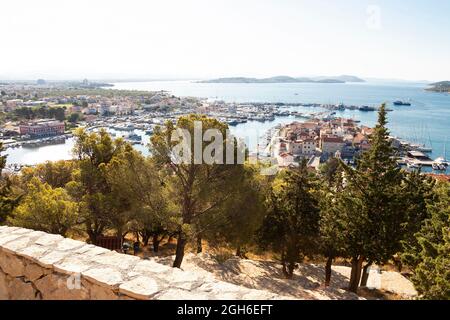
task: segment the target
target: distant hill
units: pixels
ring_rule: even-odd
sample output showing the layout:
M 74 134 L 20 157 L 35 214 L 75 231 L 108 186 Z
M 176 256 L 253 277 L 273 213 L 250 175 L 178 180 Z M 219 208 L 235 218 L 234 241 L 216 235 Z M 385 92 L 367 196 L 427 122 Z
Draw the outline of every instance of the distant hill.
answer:
M 442 82 L 438 82 L 430 84 L 430 87 L 425 90 L 436 92 L 449 93 L 450 93 L 450 81 L 440 81 Z
M 214 79 L 209 80 L 199 81 L 199 83 L 335 83 L 358 82 L 365 82 L 365 80 L 359 78 L 354 76 L 342 75 L 343 76 L 331 77 L 317 77 L 313 78 L 303 77 L 298 77 L 296 78 L 288 76 L 278 76 L 266 78 L 235 77 L 231 77 Z
M 320 77 L 315 77 L 312 79 L 317 80 L 329 80 L 327 79 L 337 80 L 345 82 L 365 82 L 365 80 L 355 76 L 349 75 L 340 75 L 342 76 Z

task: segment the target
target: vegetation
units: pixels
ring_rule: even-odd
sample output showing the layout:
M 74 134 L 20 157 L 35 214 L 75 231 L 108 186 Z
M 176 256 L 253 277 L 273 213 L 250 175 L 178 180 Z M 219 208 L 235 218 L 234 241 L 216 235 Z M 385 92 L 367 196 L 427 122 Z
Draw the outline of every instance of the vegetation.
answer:
M 285 172 L 283 176 L 275 182 L 268 200 L 268 213 L 259 232 L 260 234 L 260 242 L 263 247 L 269 247 L 280 254 L 284 273 L 286 277 L 291 278 L 298 262 L 302 261 L 303 257 L 315 253 L 316 244 L 318 233 L 319 210 L 317 196 L 317 186 L 312 175 L 308 172 L 307 167 L 306 160 L 304 160 L 298 169 Z
M 167 122 L 164 130 L 157 129 L 151 139 L 154 158 L 160 169 L 166 170 L 167 180 L 170 196 L 174 201 L 177 213 L 177 246 L 174 267 L 180 267 L 184 256 L 185 247 L 189 238 L 201 236 L 204 226 L 203 220 L 209 217 L 228 200 L 239 191 L 233 187 L 243 172 L 243 165 L 235 164 L 222 165 L 226 160 L 226 154 L 221 154 L 220 161 L 209 163 L 198 158 L 194 145 L 196 125 L 201 124 L 200 133 L 202 137 L 208 129 L 217 129 L 225 138 L 227 126 L 217 120 L 197 115 L 179 118 L 176 128 L 171 122 Z M 177 129 L 184 129 L 193 137 L 192 141 L 187 140 L 185 136 L 179 136 L 179 142 L 171 138 L 176 135 Z M 216 147 L 225 149 L 228 142 L 224 141 Z M 200 151 L 202 156 L 207 145 L 204 141 Z M 177 155 L 177 147 L 184 146 Z M 220 149 L 211 149 L 212 154 Z M 213 140 L 212 145 L 219 141 Z M 186 150 L 195 150 L 192 153 Z M 233 154 L 237 153 L 233 149 Z
M 61 121 L 65 121 L 65 115 L 66 107 L 53 107 L 41 106 L 39 107 L 22 107 L 15 109 L 12 113 L 12 118 L 16 120 L 24 120 L 43 119 L 47 118 L 54 119 Z
M 450 81 L 440 81 L 442 82 L 432 83 L 429 88 L 428 88 L 425 90 L 437 92 L 446 93 L 450 92 Z
M 403 261 L 413 268 L 414 274 L 411 279 L 419 293 L 426 299 L 439 299 L 450 300 L 450 183 L 442 183 L 436 187 L 436 194 L 437 198 L 433 201 L 428 203 L 427 209 L 429 214 L 429 218 L 425 220 L 420 229 L 415 235 L 417 242 L 405 242 L 405 251 L 403 255 Z
M 52 188 L 48 183 L 42 183 L 38 178 L 33 178 L 30 182 L 27 188 L 28 192 L 23 198 L 20 204 L 14 211 L 14 214 L 9 218 L 9 222 L 13 225 L 39 230 L 51 233 L 60 234 L 64 236 L 77 222 L 77 205 L 69 196 L 66 190 L 62 188 Z
M 350 262 L 352 267 L 348 289 L 355 292 L 367 283 L 369 266 L 398 262 L 399 271 L 405 264 L 413 273 L 411 278 L 422 299 L 449 299 L 450 277 L 450 215 L 449 206 L 450 184 L 437 183 L 419 172 L 407 172 L 398 168 L 393 158 L 394 154 L 388 139 L 386 112 L 383 105 L 379 113 L 378 123 L 371 137 L 371 148 L 360 157 L 355 168 L 349 167 L 337 158 L 332 158 L 316 172 L 310 170 L 304 161 L 296 168 L 286 169 L 273 176 L 259 175 L 259 166 L 236 161 L 241 150 L 233 137 L 221 141 L 215 136 L 206 134 L 208 129 L 215 129 L 226 137 L 227 125 L 200 115 L 181 117 L 176 124 L 168 122 L 164 128 L 157 128 L 151 139 L 151 156 L 145 157 L 122 139 L 112 139 L 104 130 L 93 134 L 78 128 L 75 134 L 74 159 L 69 161 L 47 162 L 32 168 L 24 168 L 20 175 L 2 174 L 0 180 L 0 222 L 66 235 L 78 232 L 94 244 L 99 236 L 111 234 L 124 238 L 130 236 L 146 245 L 150 243 L 155 254 L 160 252 L 160 244 L 165 238 L 177 239 L 173 267 L 181 267 L 186 249 L 202 252 L 205 242 L 220 249 L 219 261 L 230 257 L 231 248 L 238 257 L 245 257 L 248 251 L 271 253 L 281 262 L 284 275 L 288 278 L 292 277 L 298 264 L 306 258 L 323 259 L 325 263 L 325 285 L 330 285 L 332 265 L 338 259 Z M 203 140 L 200 149 L 203 161 L 198 161 L 195 152 L 191 153 L 185 147 L 195 150 L 194 143 L 179 133 L 184 130 L 192 135 L 200 123 Z M 227 164 L 227 155 L 219 152 L 219 146 L 232 151 L 233 160 Z M 0 144 L 0 172 L 5 167 L 6 157 Z M 205 161 L 208 156 L 214 161 Z

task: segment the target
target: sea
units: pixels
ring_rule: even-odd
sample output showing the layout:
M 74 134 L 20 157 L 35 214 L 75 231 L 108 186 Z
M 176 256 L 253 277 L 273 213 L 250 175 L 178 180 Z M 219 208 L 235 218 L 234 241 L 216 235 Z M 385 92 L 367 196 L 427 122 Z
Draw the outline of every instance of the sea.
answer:
M 427 84 L 418 82 L 378 81 L 358 83 L 327 84 L 321 83 L 259 83 L 255 84 L 247 83 L 242 84 L 232 83 L 202 83 L 192 80 L 172 81 L 122 82 L 114 83 L 113 89 L 159 91 L 166 91 L 176 96 L 187 96 L 238 103 L 253 102 L 323 104 L 334 104 L 378 106 L 385 102 L 392 111 L 388 113 L 388 127 L 392 135 L 411 142 L 424 144 L 434 150 L 428 155 L 433 159 L 443 156 L 447 159 L 450 148 L 450 95 L 445 93 L 438 93 L 427 91 Z M 7 150 L 8 157 L 7 162 L 21 164 L 35 164 L 49 160 L 70 159 L 74 141 L 68 138 L 65 144 L 44 146 L 35 148 L 16 148 Z M 292 117 L 277 117 L 272 121 L 261 122 L 251 121 L 229 128 L 234 135 L 247 139 L 250 151 L 255 149 L 257 138 L 276 125 L 288 123 L 299 120 Z M 336 111 L 336 116 L 359 120 L 361 125 L 374 126 L 377 120 L 377 112 L 365 112 L 357 110 Z M 298 106 L 290 109 L 306 113 L 323 111 L 320 108 Z M 411 102 L 411 106 L 396 106 L 391 102 L 401 100 Z M 146 154 L 147 150 L 146 146 L 137 145 L 138 149 Z M 144 143 L 148 141 L 148 136 L 144 136 L 143 132 L 135 132 L 143 135 Z

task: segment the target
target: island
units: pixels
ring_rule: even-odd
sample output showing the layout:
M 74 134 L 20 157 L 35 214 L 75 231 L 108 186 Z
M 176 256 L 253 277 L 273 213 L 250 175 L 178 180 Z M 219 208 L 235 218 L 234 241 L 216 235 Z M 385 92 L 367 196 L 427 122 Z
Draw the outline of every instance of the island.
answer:
M 359 82 L 366 82 L 362 79 L 354 76 L 344 75 L 333 77 L 301 77 L 279 76 L 264 78 L 240 77 L 235 77 L 219 78 L 215 79 L 198 81 L 198 83 L 336 83 Z
M 450 93 L 450 81 L 440 81 L 442 82 L 438 82 L 430 84 L 430 87 L 425 90 L 436 92 L 445 93 Z

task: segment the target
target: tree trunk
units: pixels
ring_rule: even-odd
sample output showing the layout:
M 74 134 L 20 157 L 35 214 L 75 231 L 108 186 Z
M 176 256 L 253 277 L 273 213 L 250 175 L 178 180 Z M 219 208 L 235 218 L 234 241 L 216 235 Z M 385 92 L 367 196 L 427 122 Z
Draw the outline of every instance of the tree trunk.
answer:
M 140 242 L 140 236 L 138 231 L 135 232 L 136 241 L 139 242 Z
M 176 254 L 175 259 L 173 265 L 173 267 L 180 268 L 184 257 L 184 252 L 186 244 L 187 241 L 183 231 L 181 229 L 178 233 L 177 243 L 176 250 Z
M 325 268 L 325 286 L 329 286 L 331 281 L 332 267 L 333 258 L 328 256 Z
M 102 235 L 102 228 L 98 227 L 93 227 L 88 223 L 86 223 L 86 231 L 88 235 L 90 243 L 91 243 L 95 245 L 97 244 L 97 238 Z
M 237 246 L 235 255 L 238 257 L 241 257 L 241 253 L 242 255 L 241 250 L 241 246 Z
M 150 238 L 151 237 L 147 234 L 143 234 L 142 237 L 143 242 L 143 246 L 147 246 Z
M 158 235 L 156 234 L 154 234 L 152 238 L 153 250 L 156 254 L 159 250 L 159 246 L 161 239 L 158 239 Z
M 358 257 L 353 257 L 351 263 L 352 264 L 351 271 L 351 276 L 348 290 L 352 292 L 357 293 L 357 290 L 360 282 L 362 265 L 364 258 L 362 257 L 356 258 Z
M 198 235 L 197 238 L 197 254 L 202 253 L 202 239 L 200 235 Z
M 295 262 L 291 261 L 289 261 L 289 259 L 286 253 L 283 253 L 282 256 L 282 269 L 284 276 L 288 279 L 292 279 L 294 270 L 295 268 Z
M 360 284 L 361 287 L 365 287 L 367 286 L 367 282 L 369 277 L 370 267 L 372 264 L 373 263 L 369 261 L 364 267 L 362 271 L 361 283 Z

